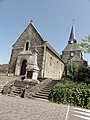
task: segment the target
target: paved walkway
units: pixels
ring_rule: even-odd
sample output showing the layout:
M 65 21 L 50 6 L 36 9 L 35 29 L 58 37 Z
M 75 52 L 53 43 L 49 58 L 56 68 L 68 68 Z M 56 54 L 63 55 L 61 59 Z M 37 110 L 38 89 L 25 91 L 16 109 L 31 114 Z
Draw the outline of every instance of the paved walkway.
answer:
M 63 105 L 55 104 L 56 103 L 51 103 L 48 101 L 46 101 L 38 99 L 31 99 L 15 97 L 11 97 L 6 95 L 0 95 L 0 120 L 65 120 L 67 110 L 67 106 Z M 18 77 L 7 77 L 9 76 L 0 75 L 0 85 L 4 85 L 3 86 L 8 82 L 17 78 Z
M 0 120 L 65 120 L 67 110 L 67 106 L 53 103 L 51 103 L 48 101 L 41 100 L 37 99 L 30 99 L 24 98 L 26 99 L 16 97 L 12 97 L 4 95 L 0 95 Z
M 68 110 L 67 115 L 68 115 L 67 120 L 90 120 L 90 110 L 86 109 L 84 109 L 77 107 L 72 107 L 68 106 Z
M 51 103 L 48 101 L 43 100 L 39 99 L 32 99 L 16 97 L 12 97 L 5 95 L 1 95 L 0 93 L 0 120 L 90 120 L 90 110 L 78 108 L 79 107 L 72 107 L 65 105 L 53 103 Z M 4 85 L 9 81 L 16 79 L 17 77 L 0 76 L 0 85 Z
M 48 101 L 43 100 L 39 99 L 30 99 L 26 98 L 12 97 L 5 95 L 0 95 L 0 120 L 90 120 L 90 110 L 78 108 L 79 107 L 72 107 L 60 104 L 51 103 Z

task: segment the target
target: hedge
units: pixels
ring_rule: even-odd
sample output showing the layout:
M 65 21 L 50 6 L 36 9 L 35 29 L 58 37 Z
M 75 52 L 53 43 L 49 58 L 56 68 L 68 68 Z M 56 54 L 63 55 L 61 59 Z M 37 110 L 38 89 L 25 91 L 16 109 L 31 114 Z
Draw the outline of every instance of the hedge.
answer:
M 86 83 L 79 83 L 68 80 L 61 80 L 60 83 L 55 86 L 54 87 L 51 91 L 50 95 L 49 96 L 49 100 L 50 100 L 57 103 L 67 104 L 75 106 L 79 106 L 83 108 L 88 108 L 89 110 L 90 106 L 90 84 L 87 85 Z

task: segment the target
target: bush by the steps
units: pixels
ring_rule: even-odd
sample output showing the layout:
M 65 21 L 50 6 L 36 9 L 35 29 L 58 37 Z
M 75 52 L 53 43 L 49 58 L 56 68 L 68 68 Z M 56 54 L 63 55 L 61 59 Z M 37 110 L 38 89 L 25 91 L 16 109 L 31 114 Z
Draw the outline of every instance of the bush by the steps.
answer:
M 79 106 L 83 108 L 88 108 L 89 110 L 90 106 L 90 84 L 87 85 L 86 83 L 80 82 L 82 83 L 78 82 L 74 82 L 70 80 L 69 80 L 66 78 L 64 78 L 64 79 L 60 81 L 60 83 L 55 86 L 54 87 L 51 91 L 50 95 L 49 96 L 49 100 L 50 100 L 57 103 L 67 104 L 75 106 Z

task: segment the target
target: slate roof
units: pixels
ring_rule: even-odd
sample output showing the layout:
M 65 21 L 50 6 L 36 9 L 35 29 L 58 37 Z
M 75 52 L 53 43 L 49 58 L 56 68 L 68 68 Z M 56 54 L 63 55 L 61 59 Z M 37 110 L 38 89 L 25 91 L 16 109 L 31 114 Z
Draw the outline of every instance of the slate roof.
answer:
M 67 46 L 65 48 L 63 51 L 80 51 L 82 50 L 78 47 L 76 38 L 75 37 L 75 28 L 73 23 L 70 35 Z
M 81 50 L 78 46 L 78 45 L 74 43 L 72 44 L 68 44 L 63 51 L 81 51 Z

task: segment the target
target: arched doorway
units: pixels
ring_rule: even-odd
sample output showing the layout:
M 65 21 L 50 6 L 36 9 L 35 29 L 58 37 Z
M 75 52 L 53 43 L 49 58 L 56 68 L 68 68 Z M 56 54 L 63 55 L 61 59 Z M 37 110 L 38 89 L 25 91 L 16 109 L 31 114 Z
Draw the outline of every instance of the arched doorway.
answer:
M 26 74 L 26 70 L 27 64 L 26 65 L 27 61 L 28 60 L 23 60 L 21 66 L 20 76 L 21 75 L 25 75 Z

